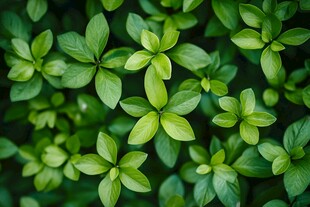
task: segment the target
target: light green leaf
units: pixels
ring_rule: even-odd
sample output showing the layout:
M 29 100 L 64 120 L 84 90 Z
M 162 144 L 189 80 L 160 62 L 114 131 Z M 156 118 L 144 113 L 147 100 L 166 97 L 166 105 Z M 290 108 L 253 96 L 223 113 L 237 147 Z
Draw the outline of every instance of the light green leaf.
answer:
M 171 203 L 171 205 L 167 205 L 172 201 L 170 201 L 172 197 L 176 196 L 174 195 L 184 196 L 185 191 L 184 186 L 181 179 L 176 174 L 172 174 L 161 183 L 159 190 L 159 200 L 160 206 L 165 207 L 171 206 L 176 207 L 174 203 Z
M 152 65 L 155 69 L 157 73 L 160 78 L 165 80 L 169 80 L 171 77 L 172 68 L 170 59 L 164 54 L 162 53 L 158 53 L 151 61 Z
M 258 143 L 259 139 L 259 132 L 257 127 L 249 124 L 245 121 L 242 121 L 240 124 L 240 134 L 243 140 L 247 143 L 251 145 L 256 145 Z
M 262 40 L 266 43 L 270 42 L 276 38 L 280 33 L 282 28 L 282 22 L 273 14 L 268 14 L 264 19 L 262 25 L 262 31 L 261 36 Z
M 174 167 L 174 166 L 176 162 L 180 151 L 181 145 L 181 143 L 180 142 L 176 140 L 171 138 L 164 130 L 161 126 L 160 126 L 155 136 L 154 142 L 155 146 L 155 149 L 158 156 L 164 164 L 170 168 Z
M 82 63 L 72 63 L 67 69 L 63 75 L 61 80 L 64 87 L 73 88 L 80 88 L 85 86 L 90 83 L 92 79 L 96 72 L 96 66 L 90 64 Z
M 42 88 L 42 86 L 43 82 L 42 77 L 39 73 L 35 73 L 30 80 L 29 80 L 25 82 L 18 82 L 13 84 L 10 91 L 10 98 L 12 102 L 26 100 L 32 99 L 33 98 L 39 94 Z
M 237 116 L 241 116 L 241 105 L 239 101 L 236 98 L 232 97 L 224 96 L 226 97 L 221 97 L 219 100 L 219 104 L 222 109 L 228 112 L 230 112 L 237 115 Z
M 25 177 L 31 176 L 36 174 L 42 170 L 44 166 L 44 164 L 42 162 L 38 161 L 31 161 L 29 162 L 23 166 L 22 172 L 22 176 Z
M 225 158 L 225 153 L 224 149 L 220 149 L 222 150 L 217 151 L 211 158 L 210 164 L 213 166 L 215 165 L 222 164 L 224 162 Z
M 200 93 L 192 91 L 180 91 L 173 95 L 169 100 L 167 104 L 164 108 L 164 111 L 167 112 L 173 113 L 179 115 L 185 115 L 191 112 L 196 108 L 200 101 L 201 95 Z
M 125 65 L 124 68 L 128 70 L 138 70 L 146 66 L 150 61 L 153 57 L 153 55 L 149 52 L 145 50 L 135 52 L 132 56 L 130 56 Z
M 111 164 L 100 156 L 96 154 L 86 154 L 79 158 L 77 162 L 74 165 L 77 169 L 85 174 L 90 175 L 96 175 L 101 174 L 108 171 L 112 166 Z
M 189 148 L 189 154 L 191 158 L 195 163 L 202 164 L 208 164 L 210 161 L 210 156 L 209 154 L 204 147 L 197 145 L 191 145 Z
M 68 161 L 65 165 L 63 171 L 64 175 L 68 178 L 74 181 L 78 181 L 80 176 L 80 171 L 75 167 L 71 161 Z
M 210 80 L 208 78 L 204 77 L 204 79 L 203 77 L 200 83 L 201 87 L 203 88 L 205 92 L 209 92 L 210 88 Z
M 198 174 L 204 175 L 210 173 L 212 171 L 212 167 L 209 165 L 205 164 L 201 164 L 197 167 L 196 172 Z
M 100 68 L 97 73 L 95 79 L 95 85 L 96 91 L 98 95 L 104 104 L 106 104 L 109 108 L 114 109 L 116 106 L 121 96 L 122 90 L 122 84 L 121 80 L 118 76 L 111 72 L 107 70 Z
M 279 52 L 274 51 L 270 48 L 271 46 L 266 47 L 263 52 L 260 60 L 263 71 L 266 77 L 269 79 L 275 78 L 280 69 L 282 65 L 282 61 Z
M 109 176 L 106 176 L 100 183 L 98 187 L 98 192 L 100 199 L 102 203 L 105 207 L 114 207 L 116 204 L 120 194 L 121 190 L 121 183 L 119 179 L 116 179 L 113 181 L 110 180 Z
M 252 114 L 254 110 L 255 106 L 255 96 L 254 91 L 250 88 L 243 90 L 240 94 L 240 99 L 242 111 L 242 116 L 246 116 Z
M 309 85 L 303 89 L 302 93 L 302 97 L 305 105 L 309 108 L 310 108 L 310 85 Z
M 266 143 L 259 144 L 258 147 L 259 152 L 264 158 L 270 162 L 273 162 L 278 156 L 283 155 L 288 153 L 280 146 L 274 145 L 270 143 L 266 142 Z
M 117 177 L 118 179 L 119 173 L 119 168 L 117 167 L 112 167 L 109 172 L 109 176 L 111 180 L 112 181 L 114 181 Z
M 121 6 L 124 1 L 125 0 L 101 0 L 102 3 L 104 7 L 107 11 L 112 11 L 116 9 Z
M 51 167 L 56 167 L 54 168 L 61 166 L 68 158 L 68 154 L 61 148 L 56 145 L 50 145 L 44 149 L 43 153 L 41 156 L 42 161 L 47 165 Z
M 160 42 L 160 45 L 159 52 L 163 52 L 172 48 L 177 43 L 179 36 L 180 32 L 176 31 L 172 31 L 174 30 L 170 31 L 169 31 L 164 34 Z
M 288 207 L 289 205 L 283 201 L 278 199 L 273 199 L 275 200 L 272 200 L 264 204 L 263 207 Z
M 210 82 L 210 86 L 211 92 L 218 96 L 222 96 L 227 94 L 228 93 L 228 89 L 226 84 L 220 81 L 216 80 L 211 80 Z
M 155 134 L 158 128 L 159 124 L 159 116 L 157 112 L 151 111 L 146 115 L 139 119 L 139 120 L 135 125 L 129 135 L 128 142 L 130 144 L 143 144 L 149 141 Z
M 49 75 L 54 76 L 62 76 L 66 70 L 67 69 L 67 65 L 65 61 L 61 60 L 53 60 L 45 63 L 42 68 L 42 71 Z
M 215 176 L 217 176 L 230 183 L 234 183 L 237 179 L 238 174 L 237 173 L 234 169 L 229 166 L 225 164 L 217 164 L 212 167 L 214 172 Z
M 285 48 L 281 43 L 275 40 L 273 41 L 272 42 L 270 46 L 271 50 L 276 52 L 284 50 Z
M 129 167 L 127 168 L 121 168 L 120 171 L 119 177 L 123 185 L 129 189 L 136 192 L 147 192 L 151 190 L 151 187 L 149 182 L 146 176 L 138 170 L 134 168 Z
M 6 138 L 2 137 L 0 137 L 0 159 L 5 159 L 12 156 L 16 153 L 17 153 L 18 149 L 16 145 L 10 140 Z
M 27 81 L 32 78 L 35 71 L 34 64 L 28 61 L 21 60 L 20 62 L 19 62 L 11 68 L 7 76 L 10 79 L 14 81 L 24 82 Z
M 128 33 L 134 41 L 135 41 L 140 44 L 141 42 L 141 33 L 143 29 L 148 30 L 149 28 L 148 24 L 146 23 L 142 17 L 137 14 L 131 13 L 130 12 L 127 18 L 126 25 L 126 29 Z
M 239 4 L 239 11 L 241 16 L 243 20 L 248 26 L 256 28 L 261 28 L 263 20 L 263 19 L 265 16 L 265 14 L 257 7 L 253 5 L 249 4 Z
M 96 147 L 98 154 L 106 160 L 115 165 L 117 160 L 117 153 L 118 151 L 117 146 L 114 140 L 108 135 L 104 133 L 100 132 L 99 132 L 97 141 L 96 146 Z
M 182 66 L 192 71 L 198 70 L 199 69 L 205 67 L 211 63 L 211 60 L 208 54 L 201 48 L 195 45 L 188 43 L 184 43 L 177 46 L 170 50 L 167 54 L 173 61 Z
M 300 45 L 306 42 L 310 37 L 310 31 L 309 29 L 301 28 L 295 28 L 288 30 L 280 35 L 276 40 L 284 44 L 291 45 L 295 46 Z
M 33 22 L 36 22 L 40 20 L 47 11 L 48 7 L 48 3 L 47 0 L 28 0 L 27 3 L 26 9 L 29 16 Z
M 126 47 L 119 47 L 121 48 L 117 48 L 109 50 L 108 52 L 104 54 L 101 60 L 100 66 L 107 68 L 115 69 L 116 68 L 123 67 L 126 63 L 128 59 L 133 53 L 134 52 L 132 48 Z
M 264 127 L 269 126 L 275 122 L 276 121 L 276 117 L 266 112 L 254 112 L 249 115 L 244 117 L 244 120 L 248 122 L 249 124 L 260 127 Z
M 194 192 L 194 198 L 196 202 L 199 206 L 205 206 L 215 198 L 216 194 L 214 189 L 213 186 L 212 180 L 213 176 L 211 175 L 207 175 L 202 179 L 200 180 L 195 184 L 193 194 Z
M 212 122 L 219 126 L 227 128 L 233 127 L 238 121 L 238 117 L 234 114 L 230 112 L 224 112 L 226 113 L 221 113 L 216 115 L 212 120 Z
M 121 101 L 120 100 L 120 105 L 125 112 L 134 117 L 140 117 L 144 116 L 150 112 L 155 110 L 155 108 L 145 99 L 141 97 L 129 97 L 131 98 L 127 98 Z
M 193 10 L 200 5 L 203 1 L 204 0 L 183 0 L 183 12 L 189 12 Z
M 195 136 L 193 131 L 190 125 L 186 119 L 177 115 L 172 113 L 165 112 L 161 115 L 160 122 L 167 134 L 173 138 L 173 139 L 181 141 L 190 141 L 195 139 Z
M 200 81 L 195 79 L 188 79 L 184 81 L 179 85 L 179 91 L 183 91 L 187 90 L 196 92 L 200 93 L 201 92 L 201 88 Z
M 274 175 L 279 175 L 285 172 L 289 167 L 291 163 L 290 157 L 289 155 L 285 153 L 285 154 L 280 155 L 275 159 L 273 160 L 272 167 L 272 171 Z
M 79 34 L 75 32 L 68 32 L 58 36 L 57 38 L 59 45 L 63 51 L 78 61 L 87 63 L 88 62 L 94 62 L 94 55 L 92 51 L 87 46 L 85 38 Z
M 123 156 L 120 160 L 118 164 L 120 168 L 125 168 L 129 167 L 134 168 L 136 169 L 140 167 L 147 158 L 148 155 L 146 153 L 138 151 L 131 151 L 133 152 L 129 152 Z
M 86 29 L 85 36 L 86 43 L 88 47 L 92 52 L 95 56 L 98 61 L 102 53 L 105 47 L 108 40 L 109 34 L 109 27 L 107 22 L 103 14 L 104 13 L 100 13 L 91 18 L 91 19 L 87 25 Z
M 11 41 L 13 51 L 20 57 L 24 59 L 32 62 L 34 60 L 31 53 L 30 48 L 28 44 L 25 40 L 16 38 L 13 38 Z
M 49 51 L 51 48 L 53 44 L 53 35 L 50 29 L 48 29 L 36 36 L 31 45 L 31 48 L 32 54 L 35 60 L 39 59 L 46 55 Z
M 172 28 L 169 28 L 173 31 L 177 29 L 183 30 L 188 29 L 196 25 L 198 22 L 197 18 L 191 13 L 187 13 L 179 12 L 171 16 L 171 24 Z M 167 18 L 166 21 L 166 23 L 169 18 Z M 177 28 L 174 28 L 175 27 Z
M 22 196 L 24 197 L 21 197 L 20 202 L 20 207 L 30 207 L 28 206 L 35 207 L 40 207 L 39 203 L 37 202 L 39 201 L 37 201 L 31 197 L 26 196 Z
M 235 44 L 239 47 L 245 49 L 260 49 L 264 47 L 265 43 L 265 42 L 262 41 L 261 36 L 258 32 L 252 29 L 243 29 L 232 37 L 231 39 L 234 44 Z
M 160 42 L 157 36 L 153 33 L 147 30 L 143 29 L 141 33 L 141 43 L 144 48 L 153 53 L 157 53 L 159 49 L 160 45 Z
M 291 159 L 296 160 L 303 158 L 305 156 L 305 152 L 303 148 L 304 147 L 296 147 L 292 149 L 290 153 Z
M 145 76 L 144 82 L 144 86 L 146 93 L 148 99 L 151 104 L 158 110 L 159 110 L 164 106 L 167 104 L 168 98 L 168 97 L 165 85 L 161 78 L 159 77 L 158 76 L 156 72 L 154 67 L 150 66 L 147 70 Z

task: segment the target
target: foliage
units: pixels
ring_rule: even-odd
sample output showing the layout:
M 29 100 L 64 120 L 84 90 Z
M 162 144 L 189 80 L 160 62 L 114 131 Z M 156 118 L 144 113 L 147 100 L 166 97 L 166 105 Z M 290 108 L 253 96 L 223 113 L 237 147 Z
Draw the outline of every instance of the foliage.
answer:
M 277 0 L 250 1 L 238 0 L 137 0 L 133 1 L 115 0 L 89 0 L 83 1 L 61 0 L 33 0 L 21 1 L 1 0 L 0 5 L 1 88 L 0 119 L 0 206 L 6 207 L 19 206 L 64 206 L 81 207 L 86 206 L 165 207 L 226 206 L 310 206 L 310 115 L 310 42 L 309 17 L 310 5 L 308 0 L 291 1 Z

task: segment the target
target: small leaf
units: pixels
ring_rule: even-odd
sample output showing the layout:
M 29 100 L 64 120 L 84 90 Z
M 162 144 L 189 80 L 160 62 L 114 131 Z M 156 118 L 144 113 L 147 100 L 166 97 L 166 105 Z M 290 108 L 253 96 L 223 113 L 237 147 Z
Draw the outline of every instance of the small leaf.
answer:
M 124 1 L 125 0 L 101 0 L 102 3 L 104 7 L 107 11 L 112 11 L 116 9 L 121 6 Z
M 233 30 L 237 27 L 239 18 L 238 7 L 238 3 L 232 0 L 212 0 L 212 7 L 216 15 L 225 26 L 227 28 L 231 30 Z
M 118 151 L 117 146 L 114 140 L 108 135 L 104 133 L 100 132 L 99 132 L 97 141 L 96 146 L 98 154 L 106 160 L 115 165 L 117 160 L 117 153 Z
M 266 142 L 259 145 L 258 146 L 259 153 L 267 160 L 270 162 L 273 162 L 278 156 L 283 155 L 288 153 L 280 146 L 274 145 L 270 143 Z
M 183 12 L 189 12 L 193 10 L 200 5 L 203 1 L 204 0 L 183 0 Z
M 72 160 L 69 160 L 64 167 L 63 172 L 66 177 L 74 181 L 78 181 L 80 176 L 80 171 L 75 167 L 71 161 Z
M 21 197 L 20 202 L 20 207 L 30 207 L 28 206 L 35 207 L 40 207 L 39 203 L 37 202 L 39 201 L 37 201 L 31 197 L 26 196 L 22 196 L 24 197 Z
M 310 37 L 310 30 L 302 28 L 295 28 L 288 30 L 280 35 L 276 40 L 284 44 L 291 45 L 295 46 L 300 45 L 307 41 Z
M 252 114 L 254 110 L 255 106 L 255 96 L 254 91 L 250 88 L 243 90 L 240 94 L 240 99 L 242 111 L 242 116 L 246 116 Z
M 155 110 L 153 106 L 145 99 L 141 97 L 129 97 L 131 98 L 127 98 L 121 101 L 120 100 L 120 105 L 125 112 L 134 117 L 140 117 L 144 116 L 150 112 Z
M 211 158 L 210 164 L 213 166 L 214 165 L 222 164 L 224 162 L 225 158 L 225 153 L 224 149 L 220 149 L 222 150 L 217 151 Z
M 35 22 L 39 21 L 42 17 L 47 11 L 48 7 L 48 3 L 47 0 L 28 0 L 27 2 L 26 9 L 29 16 L 33 22 Z
M 213 176 L 212 175 L 208 175 L 201 179 L 195 184 L 193 192 L 194 194 L 194 198 L 198 205 L 201 206 L 205 206 L 209 203 L 214 199 L 216 195 L 213 185 L 212 180 Z
M 185 91 L 187 90 L 196 92 L 200 93 L 201 89 L 200 81 L 195 79 L 188 79 L 184 81 L 179 85 L 179 91 Z
M 290 156 L 287 154 L 283 154 L 279 156 L 275 159 L 274 160 L 272 164 L 272 171 L 274 175 L 279 175 L 285 172 L 289 167 L 291 163 Z
M 119 179 L 116 179 L 113 181 L 110 180 L 109 176 L 106 176 L 100 183 L 98 187 L 98 192 L 100 199 L 102 203 L 105 207 L 114 207 L 116 204 L 120 194 L 121 190 L 121 183 Z
M 264 204 L 263 207 L 288 207 L 289 205 L 283 201 L 278 199 L 273 199 L 275 200 L 272 200 Z
M 230 183 L 234 183 L 237 179 L 238 174 L 237 173 L 234 169 L 229 166 L 225 164 L 218 164 L 214 166 L 213 165 L 213 170 L 216 176 L 217 176 Z
M 192 162 L 185 162 L 187 163 L 183 164 L 180 170 L 180 175 L 183 180 L 190 183 L 196 183 L 204 177 L 206 177 L 201 175 L 200 175 L 196 173 L 196 170 L 198 166 L 196 163 Z
M 12 156 L 16 153 L 17 153 L 18 149 L 16 145 L 13 142 L 6 138 L 2 137 L 0 137 L 0 159 L 5 159 Z
M 275 15 L 271 14 L 268 14 L 264 19 L 262 25 L 262 31 L 261 35 L 262 40 L 266 43 L 270 42 L 276 38 L 280 33 L 282 28 L 282 23 Z
M 30 80 L 33 76 L 35 71 L 34 65 L 31 62 L 22 60 L 13 66 L 10 70 L 7 76 L 10 80 L 16 81 L 23 82 Z
M 275 78 L 279 71 L 282 65 L 282 61 L 279 52 L 274 51 L 270 48 L 271 46 L 266 47 L 263 52 L 260 60 L 263 71 L 266 77 L 269 79 Z
M 64 87 L 73 88 L 80 88 L 85 86 L 90 83 L 92 79 L 96 72 L 96 66 L 90 64 L 82 63 L 72 63 L 67 69 L 63 75 L 61 80 Z
M 50 29 L 48 29 L 36 36 L 31 45 L 31 49 L 33 57 L 37 60 L 37 59 L 41 58 L 47 54 L 51 48 L 53 43 L 53 35 Z
M 275 40 L 273 41 L 272 42 L 270 46 L 271 50 L 276 52 L 284 50 L 285 48 L 281 43 Z
M 276 117 L 266 112 L 253 112 L 253 113 L 245 117 L 244 118 L 245 122 L 246 121 L 250 124 L 255 126 L 262 127 L 270 126 L 272 124 L 276 121 Z
M 11 41 L 13 51 L 20 57 L 24 59 L 32 62 L 33 60 L 32 54 L 31 53 L 30 48 L 28 44 L 25 40 L 16 38 L 13 38 Z
M 256 28 L 261 28 L 262 23 L 265 16 L 265 14 L 257 7 L 253 5 L 249 4 L 239 4 L 239 11 L 241 16 L 243 20 L 248 26 Z
M 249 124 L 246 121 L 242 121 L 240 125 L 240 134 L 243 140 L 247 143 L 251 145 L 256 145 L 258 143 L 259 139 L 259 132 L 257 127 Z
M 310 108 L 310 85 L 309 85 L 303 89 L 302 94 L 303 100 L 305 105 L 309 108 Z
M 109 176 L 112 182 L 117 178 L 118 178 L 119 174 L 119 168 L 115 167 L 112 167 L 109 172 Z
M 128 33 L 134 41 L 135 41 L 140 44 L 141 42 L 141 33 L 143 29 L 148 30 L 149 28 L 148 24 L 146 23 L 142 17 L 137 14 L 131 13 L 130 12 L 127 18 L 126 25 L 126 29 Z
M 227 94 L 228 93 L 228 89 L 226 84 L 220 81 L 216 80 L 211 80 L 210 82 L 210 86 L 211 92 L 218 96 L 223 96 Z
M 204 175 L 210 173 L 212 171 L 212 167 L 210 165 L 204 164 L 202 164 L 198 166 L 196 170 L 196 174 L 197 173 L 201 175 Z
M 275 14 L 279 19 L 280 21 L 284 21 L 289 19 L 293 17 L 295 14 L 298 8 L 298 2 L 284 1 L 285 2 L 280 2 L 277 6 L 276 11 L 275 9 Z
M 172 48 L 177 43 L 179 36 L 180 32 L 176 31 L 172 31 L 174 30 L 170 31 L 169 31 L 164 34 L 160 42 L 160 45 L 159 52 L 163 52 Z
M 277 0 L 264 0 L 263 3 L 262 8 L 263 6 L 263 11 L 266 13 L 273 13 L 275 10 L 277 6 Z
M 77 169 L 85 174 L 90 175 L 96 175 L 101 174 L 108 171 L 112 166 L 110 163 L 100 156 L 96 154 L 86 154 L 79 158 L 77 162 L 74 165 Z
M 115 69 L 116 68 L 123 67 L 126 63 L 128 59 L 133 53 L 133 49 L 128 47 L 119 47 L 121 48 L 117 48 L 109 50 L 108 52 L 104 54 L 101 60 L 100 66 L 107 68 Z
M 170 136 L 174 139 L 176 140 L 183 141 L 190 141 L 195 139 L 195 136 L 193 131 L 190 125 L 186 119 L 177 115 L 172 113 L 165 112 L 161 115 L 160 122 L 167 133 Z
M 197 145 L 191 145 L 189 148 L 189 154 L 191 158 L 195 163 L 202 164 L 208 164 L 210 161 L 210 156 L 208 152 L 206 151 L 204 147 Z
M 138 70 L 148 65 L 148 64 L 153 57 L 153 55 L 149 52 L 145 50 L 135 52 L 132 56 L 130 56 L 125 65 L 124 68 L 128 70 Z
M 262 41 L 261 36 L 259 33 L 252 29 L 243 29 L 243 30 L 234 35 L 231 39 L 233 43 L 237 45 L 239 47 L 245 49 L 260 49 L 264 47 L 265 43 L 265 42 Z
M 158 53 L 151 61 L 152 65 L 155 69 L 159 77 L 164 80 L 169 80 L 171 77 L 172 68 L 170 59 L 164 54 L 162 53 Z
M 61 148 L 56 145 L 51 145 L 45 148 L 43 153 L 41 156 L 42 161 L 47 165 L 51 167 L 56 167 L 54 168 L 61 166 L 68 158 L 68 154 Z
M 72 135 L 74 136 L 70 136 L 66 141 L 66 147 L 71 154 L 75 154 L 79 152 L 80 148 L 80 141 L 78 136 L 76 135 Z
M 227 128 L 233 127 L 238 121 L 238 117 L 234 114 L 230 112 L 224 112 L 226 113 L 221 113 L 216 115 L 212 120 L 212 122 L 219 126 Z
M 44 64 L 41 70 L 49 75 L 54 76 L 62 76 L 67 68 L 67 65 L 65 61 L 61 60 L 52 60 L 54 61 L 49 61 Z
M 22 170 L 22 176 L 25 177 L 31 176 L 36 174 L 42 170 L 44 166 L 44 164 L 40 161 L 31 161 L 24 165 L 24 166 Z
M 222 109 L 228 112 L 230 112 L 237 115 L 237 116 L 241 116 L 241 105 L 239 101 L 236 98 L 232 97 L 224 96 L 226 97 L 221 97 L 219 100 L 219 104 Z
M 131 151 L 133 152 L 129 152 L 123 156 L 120 160 L 118 164 L 120 168 L 125 168 L 129 167 L 134 168 L 136 169 L 140 167 L 147 158 L 148 155 L 146 153 L 138 151 Z
M 127 167 L 129 168 L 121 168 L 120 171 L 119 177 L 123 185 L 129 189 L 136 192 L 147 192 L 151 190 L 151 187 L 149 182 L 146 176 L 138 170 L 133 168 Z
M 153 53 L 157 53 L 159 49 L 160 45 L 160 42 L 157 36 L 153 33 L 147 30 L 143 29 L 141 35 L 141 43 L 144 48 Z
M 184 186 L 182 180 L 175 174 L 173 174 L 168 177 L 168 178 L 164 180 L 160 186 L 159 191 L 159 200 L 160 206 L 168 207 L 169 206 L 178 207 L 173 203 L 171 203 L 173 205 L 167 205 L 172 201 L 170 201 L 172 197 L 176 196 L 174 195 L 184 196 L 185 192 Z

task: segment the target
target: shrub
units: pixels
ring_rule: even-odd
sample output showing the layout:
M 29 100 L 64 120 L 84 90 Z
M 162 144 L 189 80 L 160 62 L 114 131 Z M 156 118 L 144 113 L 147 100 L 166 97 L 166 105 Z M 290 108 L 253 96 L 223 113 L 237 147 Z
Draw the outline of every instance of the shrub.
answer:
M 309 0 L 294 1 L 268 0 L 261 1 L 221 0 L 143 0 L 135 1 L 113 0 L 90 0 L 82 1 L 60 0 L 1 0 L 0 5 L 1 83 L 0 178 L 0 206 L 6 207 L 17 206 L 75 206 L 137 206 L 185 207 L 204 206 L 310 206 L 310 144 L 310 59 Z

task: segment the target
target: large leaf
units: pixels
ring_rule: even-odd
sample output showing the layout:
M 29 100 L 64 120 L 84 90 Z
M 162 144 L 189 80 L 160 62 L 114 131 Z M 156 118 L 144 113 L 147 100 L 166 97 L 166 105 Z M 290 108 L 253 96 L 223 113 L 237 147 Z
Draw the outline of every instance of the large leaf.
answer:
M 291 163 L 291 161 L 290 156 L 287 154 L 281 154 L 283 155 L 279 155 L 276 159 L 275 158 L 272 164 L 272 171 L 274 175 L 279 175 L 285 172 L 289 167 Z
M 249 124 L 260 127 L 264 127 L 268 126 L 272 124 L 276 121 L 276 117 L 266 112 L 253 112 L 253 113 L 243 118 L 249 123 Z
M 115 74 L 107 70 L 103 69 L 100 68 L 97 73 L 95 79 L 95 83 L 96 91 L 102 102 L 112 109 L 114 109 L 116 106 L 121 96 L 122 90 L 122 83 L 120 78 Z
M 185 191 L 184 186 L 180 178 L 180 177 L 175 174 L 172 174 L 172 175 L 165 179 L 160 186 L 159 191 L 159 198 L 160 206 L 165 207 L 163 206 L 168 206 L 163 204 L 166 204 L 169 200 L 170 198 L 176 195 L 183 196 L 184 196 Z
M 55 167 L 56 168 L 60 166 L 68 159 L 68 155 L 66 151 L 63 150 L 63 149 L 56 145 L 50 145 L 44 149 L 44 151 L 41 156 L 42 161 L 47 165 L 51 167 Z
M 216 195 L 215 190 L 214 190 L 212 181 L 213 177 L 212 174 L 209 174 L 204 177 L 204 178 L 200 180 L 195 184 L 193 194 L 194 192 L 194 198 L 196 202 L 199 206 L 205 206 L 214 199 Z
M 115 179 L 114 181 L 111 181 L 109 176 L 106 176 L 100 183 L 98 189 L 99 196 L 101 201 L 105 207 L 114 207 L 116 204 L 120 194 L 121 190 L 121 183 L 119 179 Z
M 262 37 L 261 37 L 264 42 L 270 42 L 274 39 L 280 34 L 282 27 L 282 23 L 275 15 L 271 14 L 268 14 L 264 19 L 262 25 L 262 31 L 261 33 Z
M 237 27 L 239 18 L 238 7 L 238 3 L 232 0 L 212 0 L 212 7 L 216 15 L 219 19 L 225 26 L 227 28 L 231 30 L 233 30 Z
M 109 32 L 109 27 L 107 22 L 103 14 L 104 13 L 100 13 L 96 15 L 95 15 L 89 22 L 86 28 L 85 37 L 86 43 L 90 50 L 94 53 L 98 61 L 102 53 L 105 47 L 108 40 Z
M 78 160 L 74 165 L 78 170 L 88 175 L 94 175 L 101 174 L 108 171 L 112 166 L 110 163 L 100 156 L 96 154 L 87 154 L 78 159 Z
M 151 61 L 152 65 L 155 69 L 159 77 L 164 80 L 168 80 L 171 78 L 172 68 L 171 62 L 169 58 L 164 54 L 162 53 L 158 53 Z
M 240 189 L 238 179 L 235 179 L 235 182 L 233 183 L 228 182 L 220 177 L 216 175 L 214 175 L 213 178 L 213 183 L 214 189 L 220 201 L 226 206 L 238 206 L 238 205 L 240 202 Z
M 15 38 L 11 40 L 12 48 L 15 53 L 20 57 L 24 59 L 32 62 L 33 60 L 33 58 L 31 53 L 30 48 L 28 44 L 25 40 L 16 38 Z
M 239 101 L 236 98 L 232 97 L 224 96 L 226 97 L 221 97 L 219 100 L 219 104 L 222 109 L 228 112 L 230 112 L 237 115 L 237 116 L 241 116 L 241 105 Z
M 280 35 L 276 40 L 284 44 L 298 46 L 296 45 L 300 45 L 307 41 L 310 37 L 310 30 L 302 28 L 296 28 L 288 30 Z
M 257 127 L 249 124 L 245 121 L 242 121 L 240 124 L 240 134 L 243 140 L 247 143 L 251 145 L 256 145 L 258 143 L 259 139 L 259 132 Z
M 242 111 L 242 116 L 246 116 L 252 114 L 254 110 L 255 106 L 255 96 L 254 92 L 251 88 L 243 90 L 240 94 L 240 100 Z
M 206 164 L 210 162 L 210 156 L 209 154 L 204 147 L 197 145 L 191 145 L 189 148 L 189 154 L 191 158 L 195 163 L 202 164 Z
M 107 68 L 115 69 L 116 68 L 123 67 L 126 63 L 129 57 L 133 54 L 134 50 L 132 48 L 126 47 L 119 47 L 121 48 L 117 48 L 109 50 L 108 52 L 103 55 L 101 61 L 100 66 Z
M 123 156 L 120 160 L 118 164 L 121 168 L 131 167 L 136 169 L 140 167 L 145 160 L 146 160 L 148 155 L 146 153 L 138 151 L 131 151 L 133 152 L 129 152 Z
M 271 46 L 267 46 L 269 47 L 265 48 L 261 56 L 260 62 L 264 73 L 268 80 L 269 79 L 275 78 L 279 71 L 282 65 L 282 61 L 279 52 L 276 52 L 271 49 Z
M 70 65 L 65 72 L 62 77 L 62 83 L 64 87 L 73 88 L 80 88 L 85 86 L 90 83 L 93 77 L 96 72 L 96 66 L 90 64 L 84 63 L 74 63 Z
M 50 29 L 48 29 L 36 36 L 31 45 L 31 49 L 33 57 L 37 60 L 47 54 L 51 48 L 53 43 L 53 35 Z
M 190 125 L 186 119 L 175 114 L 167 112 L 165 112 L 161 115 L 160 122 L 164 129 L 167 133 L 170 136 L 174 139 L 181 141 L 190 141 L 195 139 L 195 136 L 193 131 Z
M 153 53 L 157 53 L 159 49 L 160 45 L 160 42 L 157 36 L 153 33 L 147 30 L 143 29 L 141 33 L 141 43 L 144 48 Z
M 99 133 L 96 146 L 98 154 L 106 160 L 115 165 L 117 160 L 117 152 L 118 152 L 116 143 L 115 142 L 110 136 L 104 133 L 100 132 Z
M 153 56 L 149 51 L 143 50 L 141 50 L 136 52 L 131 56 L 130 56 L 128 60 L 127 60 L 125 65 L 124 68 L 128 70 L 138 70 L 148 65 L 148 64 L 153 57 Z
M 35 69 L 33 63 L 28 61 L 21 60 L 21 61 L 14 65 L 10 70 L 7 77 L 11 80 L 16 81 L 22 82 L 27 81 L 32 78 L 35 71 Z
M 140 97 L 130 97 L 120 101 L 120 105 L 125 112 L 134 117 L 140 117 L 144 116 L 150 112 L 155 110 L 153 106 L 144 98 Z
M 279 156 L 288 153 L 280 146 L 274 145 L 270 143 L 266 142 L 265 143 L 259 144 L 258 147 L 259 152 L 264 158 L 270 162 L 272 162 Z
M 151 187 L 149 182 L 146 176 L 138 170 L 134 168 L 129 167 L 127 168 L 121 168 L 120 171 L 119 177 L 123 185 L 129 189 L 136 192 L 147 192 L 151 190 Z
M 243 29 L 243 30 L 234 35 L 231 39 L 233 43 L 234 43 L 239 47 L 245 49 L 260 49 L 264 47 L 265 43 L 265 42 L 262 41 L 261 36 L 258 32 L 252 29 Z
M 234 114 L 230 112 L 226 112 L 218 114 L 212 119 L 212 122 L 219 126 L 226 128 L 229 128 L 234 126 L 238 121 L 238 117 Z
M 265 14 L 257 7 L 253 5 L 249 4 L 239 4 L 239 11 L 241 16 L 243 20 L 248 26 L 256 28 L 261 28 L 262 23 L 265 16 Z
M 149 27 L 142 17 L 137 14 L 131 13 L 130 12 L 127 18 L 126 25 L 126 29 L 128 33 L 132 38 L 135 41 L 140 44 L 141 42 L 141 33 L 143 29 L 148 30 Z
M 28 14 L 32 21 L 36 22 L 40 20 L 41 18 L 46 12 L 48 8 L 48 4 L 47 0 L 28 0 L 27 3 L 26 9 Z

